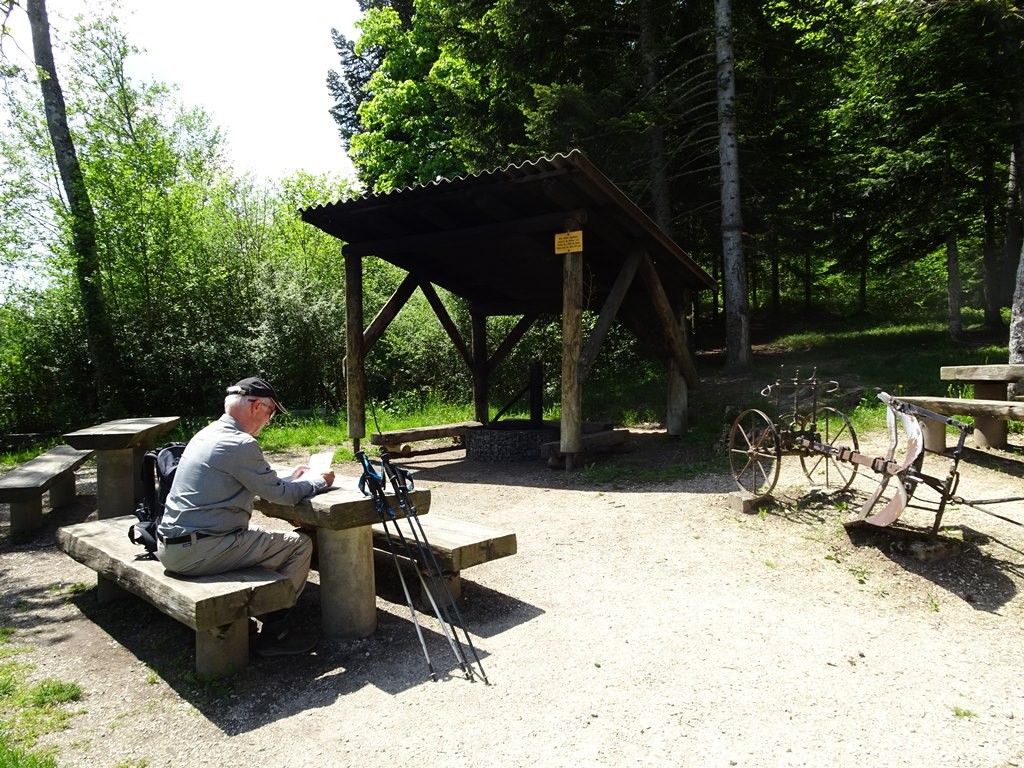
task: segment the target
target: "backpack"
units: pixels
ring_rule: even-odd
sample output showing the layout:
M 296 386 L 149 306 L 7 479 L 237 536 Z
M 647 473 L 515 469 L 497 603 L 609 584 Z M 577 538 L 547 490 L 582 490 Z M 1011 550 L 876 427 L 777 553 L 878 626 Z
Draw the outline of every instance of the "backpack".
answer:
M 149 451 L 144 456 L 142 466 L 143 497 L 134 511 L 140 522 L 132 525 L 128 532 L 129 539 L 135 544 L 143 546 L 148 557 L 154 559 L 157 546 L 157 528 L 162 518 L 166 498 L 173 482 L 177 466 L 185 447 L 185 443 L 173 442 Z

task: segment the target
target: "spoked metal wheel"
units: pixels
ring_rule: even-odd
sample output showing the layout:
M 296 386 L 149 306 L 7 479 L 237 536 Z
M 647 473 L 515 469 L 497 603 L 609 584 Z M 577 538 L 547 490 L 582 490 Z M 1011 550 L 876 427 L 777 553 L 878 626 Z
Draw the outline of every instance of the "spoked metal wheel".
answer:
M 824 488 L 830 492 L 842 492 L 849 488 L 857 474 L 858 464 L 837 460 L 838 448 L 850 448 L 856 451 L 860 448 L 854 429 L 845 415 L 837 409 L 830 407 L 822 407 L 816 412 L 814 428 L 819 440 L 828 450 L 821 452 L 809 452 L 800 456 L 803 471 L 812 484 Z
M 763 495 L 771 492 L 778 480 L 781 455 L 781 448 L 777 430 L 769 418 L 762 411 L 751 409 L 740 414 L 734 422 L 730 431 L 728 445 L 730 464 L 733 476 L 740 488 L 754 495 Z

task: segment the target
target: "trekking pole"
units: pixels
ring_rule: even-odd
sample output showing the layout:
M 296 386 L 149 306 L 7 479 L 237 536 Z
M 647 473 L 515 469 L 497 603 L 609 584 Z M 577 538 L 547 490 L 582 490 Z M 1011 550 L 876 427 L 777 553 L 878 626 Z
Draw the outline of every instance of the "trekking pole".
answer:
M 387 532 L 387 523 L 391 522 L 403 547 L 404 555 L 414 563 L 425 563 L 423 549 L 417 540 L 419 557 L 410 545 L 398 521 L 397 516 L 384 495 L 384 490 L 388 481 L 386 475 L 375 472 L 371 462 L 363 455 L 361 460 L 364 464 L 364 473 L 369 474 L 381 488 L 381 497 L 388 519 L 383 522 L 383 526 Z M 431 605 L 458 664 L 468 680 L 473 680 L 473 672 L 454 631 L 445 620 L 444 613 L 438 606 L 434 596 L 434 589 L 427 585 L 419 568 L 417 570 L 421 586 Z M 434 574 L 429 574 L 434 582 Z
M 447 603 L 444 613 L 459 646 L 460 655 L 465 658 L 456 628 L 461 628 L 480 675 L 485 684 L 489 685 L 482 663 L 463 620 L 457 605 L 451 594 L 448 585 L 435 554 L 427 541 L 426 535 L 409 493 L 413 483 L 410 473 L 406 470 L 395 466 L 386 451 L 381 451 L 381 462 L 384 472 L 391 484 L 400 508 L 408 519 L 410 529 L 420 549 L 421 557 L 426 558 L 431 566 L 427 569 L 436 583 L 439 580 L 444 598 Z M 454 623 L 446 611 L 449 606 L 455 618 Z M 444 624 L 441 613 L 437 613 L 438 619 Z M 436 604 L 431 600 L 432 604 L 437 612 Z
M 389 551 L 396 569 L 410 613 L 432 680 L 436 682 L 438 678 L 430 658 L 422 631 L 416 615 L 416 611 L 401 568 L 391 535 L 387 527 L 387 520 L 389 516 L 390 509 L 387 504 L 381 477 L 374 472 L 366 460 L 364 452 L 360 451 L 356 454 L 363 466 L 363 474 L 360 479 L 359 484 L 360 491 L 367 495 L 366 487 L 368 487 L 384 529 Z

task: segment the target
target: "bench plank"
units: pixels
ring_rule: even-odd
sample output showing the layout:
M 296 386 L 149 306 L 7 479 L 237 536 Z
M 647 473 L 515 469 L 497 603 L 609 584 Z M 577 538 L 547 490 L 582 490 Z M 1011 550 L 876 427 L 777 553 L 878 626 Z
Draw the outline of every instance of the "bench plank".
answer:
M 604 448 L 614 447 L 625 443 L 629 435 L 629 429 L 608 429 L 608 430 L 586 434 L 582 434 L 580 440 L 581 452 L 586 452 Z M 555 441 L 542 444 L 540 450 L 542 459 L 562 456 L 560 441 Z
M 59 445 L 15 468 L 0 478 L 0 502 L 22 502 L 38 497 L 66 473 L 77 469 L 94 454 L 94 450 L 80 450 L 67 445 Z
M 57 548 L 98 573 L 101 601 L 111 595 L 110 583 L 145 600 L 163 612 L 196 631 L 196 668 L 199 675 L 222 675 L 241 670 L 248 662 L 248 618 L 293 606 L 297 599 L 289 579 L 265 568 L 254 567 L 211 576 L 181 577 L 169 575 L 158 561 L 141 557 L 142 549 L 128 541 L 127 530 L 136 521 L 133 515 L 87 522 L 59 528 L 56 535 Z
M 453 573 L 500 558 L 516 554 L 517 550 L 516 533 L 498 530 L 478 524 L 432 514 L 419 520 L 428 541 L 443 571 Z M 387 537 L 382 522 L 372 525 L 374 548 L 387 550 Z M 404 519 L 398 522 L 402 532 L 411 546 L 415 547 L 410 520 Z M 392 537 L 396 538 L 394 526 L 389 526 Z
M 379 432 L 371 434 L 370 441 L 372 445 L 396 445 L 404 443 L 447 437 L 463 436 L 466 430 L 483 426 L 475 420 L 449 424 L 421 427 L 385 432 Z
M 898 397 L 899 400 L 947 415 L 956 415 L 979 416 L 1005 420 L 1024 421 L 1024 402 L 977 399 L 915 396 L 911 397 Z
M 945 380 L 974 381 L 996 381 L 1001 382 L 1024 381 L 1024 365 L 1014 364 L 997 364 L 993 365 L 959 366 L 940 366 L 940 379 Z
M 438 603 L 446 599 L 457 600 L 461 597 L 461 570 L 517 553 L 516 535 L 508 531 L 501 531 L 477 524 L 434 515 L 418 520 L 442 572 L 445 587 L 437 590 L 431 580 L 421 584 L 420 607 L 425 611 L 431 604 L 431 597 Z M 377 522 L 372 528 L 373 543 L 378 559 L 391 557 L 384 525 Z M 391 562 L 377 569 L 378 592 L 384 597 L 393 570 Z M 393 526 L 389 524 L 388 529 L 394 541 L 402 570 L 413 565 L 403 555 L 404 550 Z M 409 519 L 401 519 L 399 525 L 411 551 L 418 554 Z
M 114 420 L 65 434 L 64 438 L 67 443 L 77 448 L 86 448 L 100 450 L 119 450 L 137 447 L 146 447 L 156 438 L 174 428 L 180 422 L 180 417 L 142 417 Z

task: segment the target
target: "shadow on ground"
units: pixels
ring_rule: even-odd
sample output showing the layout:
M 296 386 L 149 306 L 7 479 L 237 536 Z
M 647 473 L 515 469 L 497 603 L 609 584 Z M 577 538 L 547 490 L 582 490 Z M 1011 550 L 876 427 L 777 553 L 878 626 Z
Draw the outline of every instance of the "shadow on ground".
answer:
M 856 524 L 845 527 L 850 541 L 855 547 L 871 547 L 887 557 L 907 571 L 930 581 L 947 592 L 956 596 L 979 611 L 996 612 L 1016 596 L 1017 589 L 1010 574 L 1020 578 L 1024 573 L 1021 564 L 991 556 L 979 547 L 994 541 L 989 535 L 964 526 L 944 526 L 937 536 L 932 536 L 930 530 L 914 529 L 899 524 L 881 528 L 866 524 Z

